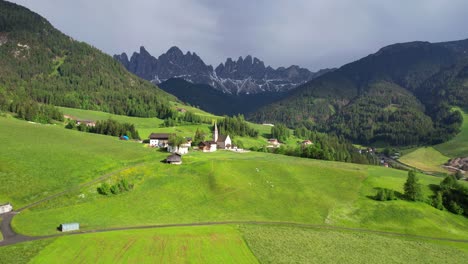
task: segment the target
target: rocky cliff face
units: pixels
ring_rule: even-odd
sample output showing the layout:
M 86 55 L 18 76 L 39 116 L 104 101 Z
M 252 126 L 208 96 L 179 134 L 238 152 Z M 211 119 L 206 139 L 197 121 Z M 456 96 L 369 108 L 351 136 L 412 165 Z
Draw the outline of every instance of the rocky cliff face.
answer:
M 282 67 L 275 69 L 269 66 L 266 67 L 262 61 L 257 58 L 253 58 L 249 55 L 244 58 L 240 57 L 235 61 L 229 58 L 225 62 L 218 65 L 215 70 L 211 65 L 206 65 L 200 57 L 195 53 L 187 52 L 185 55 L 178 47 L 172 47 L 165 53 L 156 58 L 147 52 L 142 46 L 139 53 L 135 52 L 129 60 L 127 54 L 115 55 L 114 58 L 122 63 L 127 69 L 135 74 L 156 84 L 163 82 L 171 78 L 181 78 L 193 83 L 207 84 L 225 93 L 232 94 L 253 94 L 265 92 L 283 92 L 292 89 L 329 71 L 328 69 L 319 71 L 315 73 L 303 68 L 296 66 L 291 66 L 287 68 Z

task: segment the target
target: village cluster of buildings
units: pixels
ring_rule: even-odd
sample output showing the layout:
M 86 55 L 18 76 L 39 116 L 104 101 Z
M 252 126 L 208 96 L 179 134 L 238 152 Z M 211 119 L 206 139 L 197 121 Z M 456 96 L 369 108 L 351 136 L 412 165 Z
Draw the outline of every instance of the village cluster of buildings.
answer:
M 190 148 L 192 144 L 192 138 L 185 138 L 186 142 L 177 146 L 171 145 L 169 141 L 171 136 L 175 136 L 175 134 L 167 133 L 153 133 L 149 135 L 149 146 L 159 148 L 166 148 L 168 152 L 173 153 L 166 158 L 166 162 L 172 164 L 181 164 L 182 162 L 181 156 L 188 153 Z M 212 138 L 212 140 L 200 142 L 197 146 L 199 151 L 208 152 L 213 152 L 219 149 L 229 149 L 233 148 L 231 139 L 229 135 L 220 135 L 218 131 L 217 125 L 215 123 Z

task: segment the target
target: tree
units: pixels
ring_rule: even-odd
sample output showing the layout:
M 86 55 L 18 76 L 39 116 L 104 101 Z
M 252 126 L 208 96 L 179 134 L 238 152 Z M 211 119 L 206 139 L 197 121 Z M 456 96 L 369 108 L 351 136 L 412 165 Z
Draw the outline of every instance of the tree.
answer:
M 286 141 L 289 137 L 290 136 L 290 132 L 288 128 L 285 125 L 281 124 L 276 124 L 275 126 L 271 128 L 271 134 L 272 138 L 275 138 L 282 142 Z
M 418 179 L 416 175 L 415 171 L 409 171 L 407 180 L 404 185 L 404 193 L 407 199 L 413 201 L 419 201 L 422 199 L 422 195 L 421 184 L 418 183 Z
M 455 174 L 455 178 L 458 180 L 459 180 L 463 178 L 463 173 L 461 171 L 457 171 Z
M 199 143 L 204 141 L 205 139 L 205 133 L 201 131 L 197 128 L 196 132 L 195 133 L 194 138 L 192 142 L 194 143 L 192 144 L 199 144 Z
M 444 209 L 443 202 L 442 192 L 439 191 L 435 196 L 433 202 L 433 206 L 438 209 L 441 210 L 443 210 Z
M 98 187 L 98 192 L 103 195 L 110 195 L 111 193 L 111 186 L 107 183 L 102 183 L 100 187 Z
M 185 138 L 180 136 L 175 135 L 171 135 L 168 141 L 169 145 L 176 147 L 178 147 L 186 142 Z

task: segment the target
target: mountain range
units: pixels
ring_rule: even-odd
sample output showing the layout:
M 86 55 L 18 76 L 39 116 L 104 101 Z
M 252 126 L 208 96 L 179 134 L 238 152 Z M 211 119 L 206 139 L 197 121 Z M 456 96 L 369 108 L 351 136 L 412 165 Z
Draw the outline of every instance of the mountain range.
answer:
M 323 75 L 293 90 L 283 99 L 263 107 L 248 117 L 252 120 L 262 122 L 284 123 L 291 127 L 303 125 L 308 127 L 342 135 L 356 142 L 367 144 L 415 145 L 441 142 L 446 140 L 458 132 L 458 128 L 461 123 L 461 114 L 451 109 L 455 105 L 464 108 L 468 106 L 468 40 L 461 40 L 440 43 L 414 42 L 394 44 L 383 48 L 375 53 L 343 66 L 335 71 Z
M 266 92 L 286 92 L 331 70 L 328 69 L 322 70 L 316 72 L 312 72 L 307 69 L 294 65 L 287 68 L 281 67 L 274 69 L 269 66 L 265 66 L 264 62 L 255 57 L 249 55 L 244 58 L 240 56 L 236 61 L 229 58 L 223 63 L 219 64 L 215 69 L 210 65 L 205 64 L 203 60 L 195 53 L 188 52 L 185 54 L 177 47 L 172 47 L 165 53 L 156 58 L 154 57 L 142 46 L 139 53 L 135 52 L 129 60 L 127 53 L 118 54 L 113 57 L 120 62 L 131 72 L 142 78 L 150 81 L 155 84 L 159 84 L 171 78 L 181 78 L 195 84 L 206 84 L 224 93 L 234 95 L 265 93 Z

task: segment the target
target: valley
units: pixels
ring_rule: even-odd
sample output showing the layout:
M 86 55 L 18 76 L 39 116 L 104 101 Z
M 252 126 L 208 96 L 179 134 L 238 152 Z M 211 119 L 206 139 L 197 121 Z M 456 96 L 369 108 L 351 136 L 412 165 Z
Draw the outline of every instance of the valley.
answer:
M 304 65 L 322 65 L 310 59 L 333 61 L 328 50 L 343 42 L 327 40 L 327 49 L 318 49 L 306 38 L 313 33 L 282 28 L 296 25 L 295 17 L 306 14 L 308 22 L 310 9 L 278 16 L 259 35 L 239 34 L 259 30 L 250 20 L 261 16 L 262 12 L 275 14 L 273 6 L 255 13 L 255 2 L 237 12 L 222 8 L 225 4 L 177 3 L 159 3 L 146 22 L 152 28 L 146 32 L 130 23 L 147 11 L 145 5 L 115 3 L 115 8 L 105 8 L 99 3 L 86 4 L 82 0 L 65 4 L 41 2 L 48 14 L 62 12 L 67 20 L 83 24 L 82 34 L 94 33 L 89 44 L 61 32 L 75 32 L 76 25 L 66 28 L 57 17 L 46 18 L 18 4 L 0 0 L 0 263 L 374 263 L 464 263 L 468 257 L 468 184 L 466 171 L 468 152 L 468 40 L 437 42 L 418 41 L 392 44 L 340 67 L 313 71 L 291 63 L 292 57 Z M 226 61 L 213 68 L 193 51 L 182 52 L 177 46 L 187 42 L 207 53 L 207 61 Z M 75 4 L 73 12 L 85 10 L 94 27 L 84 27 L 87 21 L 66 17 L 66 10 Z M 236 40 L 216 30 L 232 29 L 224 24 L 239 16 L 245 21 L 235 20 L 246 29 L 229 32 Z M 273 67 L 250 55 L 233 59 L 225 54 L 258 54 L 279 66 Z M 108 55 L 135 47 L 136 42 L 147 45 L 131 55 Z M 156 58 L 147 50 L 159 50 L 162 45 L 171 48 Z M 175 17 L 177 29 L 169 33 L 170 20 Z M 334 36 L 320 30 L 317 40 Z M 124 17 L 107 17 L 122 10 L 126 11 Z M 281 38 L 263 43 L 277 32 Z M 113 28 L 104 31 L 99 27 L 107 23 Z M 164 35 L 152 32 L 162 25 Z M 452 168 L 443 167 L 450 158 Z M 57 29 L 47 18 L 61 26 Z M 194 14 L 188 11 L 198 5 Z M 202 35 L 203 42 L 194 41 Z

